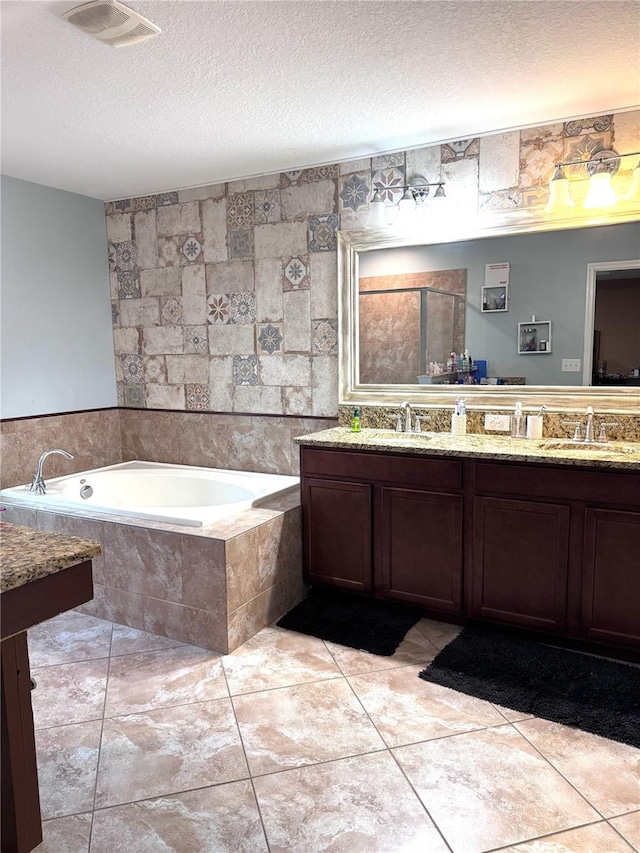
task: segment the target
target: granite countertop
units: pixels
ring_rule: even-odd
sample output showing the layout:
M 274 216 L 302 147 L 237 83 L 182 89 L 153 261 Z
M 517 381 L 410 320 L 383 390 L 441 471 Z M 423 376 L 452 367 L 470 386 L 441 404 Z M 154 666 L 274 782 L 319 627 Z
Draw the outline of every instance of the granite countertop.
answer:
M 0 574 L 0 593 L 6 592 L 48 575 L 54 574 L 69 567 L 92 559 L 100 554 L 102 549 L 99 543 L 72 536 L 49 533 L 4 522 L 0 526 L 1 557 Z
M 571 440 L 559 438 L 527 439 L 513 439 L 509 437 L 474 434 L 456 436 L 444 432 L 396 433 L 392 430 L 366 428 L 355 434 L 345 427 L 337 427 L 294 438 L 298 444 L 315 447 L 387 451 L 398 453 L 493 458 L 497 459 L 579 467 L 602 467 L 610 469 L 640 470 L 640 442 L 614 442 L 571 445 Z

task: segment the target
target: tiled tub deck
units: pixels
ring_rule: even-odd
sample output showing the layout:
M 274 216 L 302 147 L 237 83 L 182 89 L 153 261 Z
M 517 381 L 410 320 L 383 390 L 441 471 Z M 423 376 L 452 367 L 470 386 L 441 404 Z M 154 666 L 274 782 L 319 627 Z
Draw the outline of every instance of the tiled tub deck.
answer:
M 303 598 L 300 497 L 297 491 L 206 527 L 196 528 L 144 521 L 116 516 L 98 519 L 87 512 L 78 517 L 4 504 L 7 508 L 3 520 L 43 530 L 65 533 L 100 542 L 104 553 L 93 561 L 94 599 L 79 609 L 88 614 L 222 653 L 231 652 Z

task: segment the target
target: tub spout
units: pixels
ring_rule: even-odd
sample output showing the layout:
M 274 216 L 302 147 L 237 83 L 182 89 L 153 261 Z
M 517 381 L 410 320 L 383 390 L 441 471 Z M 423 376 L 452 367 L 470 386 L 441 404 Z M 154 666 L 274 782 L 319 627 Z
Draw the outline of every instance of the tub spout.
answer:
M 74 456 L 66 451 L 61 449 L 52 449 L 42 453 L 39 460 L 37 470 L 33 476 L 30 491 L 43 496 L 46 492 L 46 485 L 42 475 L 42 470 L 44 461 L 50 454 L 59 454 L 70 460 L 74 458 Z

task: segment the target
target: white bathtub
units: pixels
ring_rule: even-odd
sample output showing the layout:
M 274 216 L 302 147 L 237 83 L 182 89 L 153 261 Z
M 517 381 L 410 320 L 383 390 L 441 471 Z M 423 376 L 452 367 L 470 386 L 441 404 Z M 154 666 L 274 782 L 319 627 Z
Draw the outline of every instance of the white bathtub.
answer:
M 268 499 L 296 489 L 301 481 L 297 477 L 137 461 L 133 461 L 62 477 L 46 479 L 46 495 L 30 493 L 28 484 L 0 491 L 0 498 L 19 505 L 71 514 L 77 509 L 99 514 L 112 514 L 196 527 L 204 526 L 259 504 Z

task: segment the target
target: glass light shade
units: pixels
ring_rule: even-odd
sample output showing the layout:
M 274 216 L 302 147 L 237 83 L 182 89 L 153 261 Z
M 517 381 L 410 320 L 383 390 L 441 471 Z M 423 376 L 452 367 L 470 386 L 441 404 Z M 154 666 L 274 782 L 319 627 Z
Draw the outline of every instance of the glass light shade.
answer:
M 381 196 L 379 191 L 376 189 L 370 204 L 369 214 L 364 228 L 377 230 L 387 228 L 388 224 L 386 214 L 386 205 Z
M 408 186 L 398 204 L 398 212 L 395 223 L 399 227 L 406 227 L 412 223 L 416 207 L 415 199 L 411 190 Z
M 573 208 L 575 205 L 570 193 L 570 183 L 563 171 L 561 166 L 558 166 L 549 187 L 549 198 L 545 208 L 546 212 L 560 212 L 569 208 Z
M 625 201 L 631 201 L 640 202 L 640 161 L 632 173 L 631 184 L 625 196 Z
M 592 209 L 610 206 L 616 203 L 617 197 L 612 188 L 611 183 L 611 175 L 604 165 L 592 174 L 589 180 L 589 190 L 583 204 L 584 209 Z

